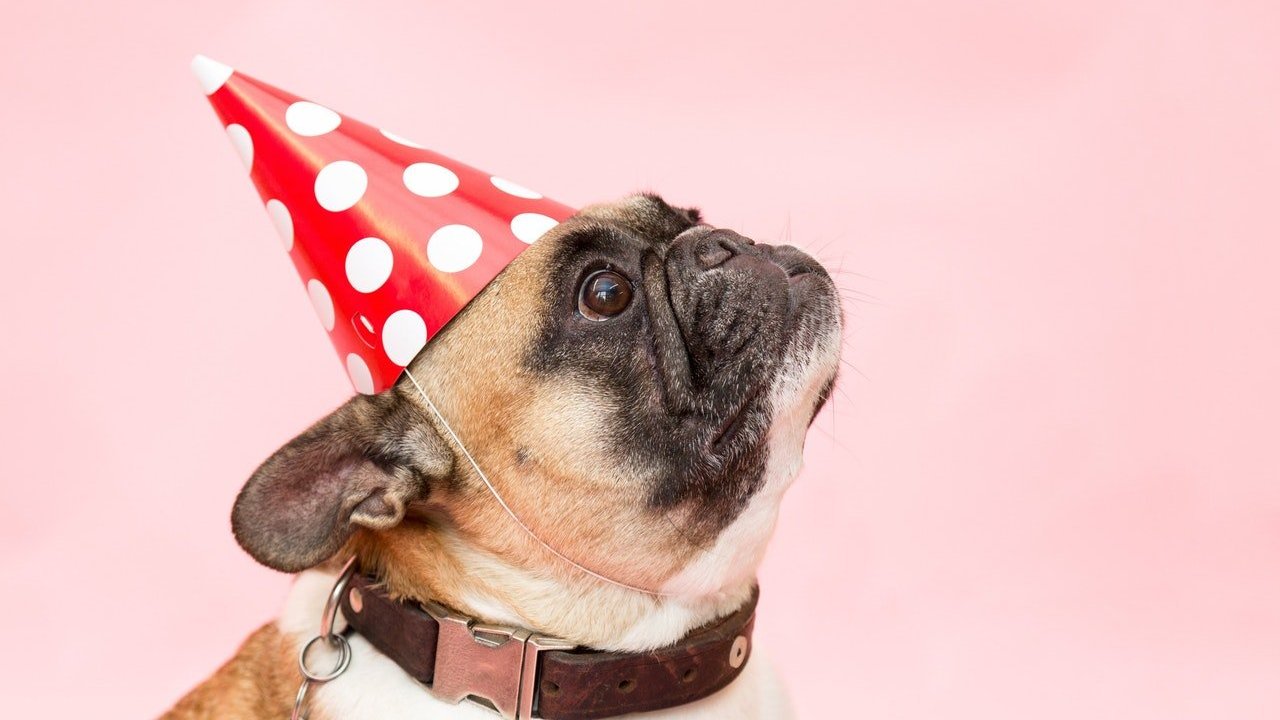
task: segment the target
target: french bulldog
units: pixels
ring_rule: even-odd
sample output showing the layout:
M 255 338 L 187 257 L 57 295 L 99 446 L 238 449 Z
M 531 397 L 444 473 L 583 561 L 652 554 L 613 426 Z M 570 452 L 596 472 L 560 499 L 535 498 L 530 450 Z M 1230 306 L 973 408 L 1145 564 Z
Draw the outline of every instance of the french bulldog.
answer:
M 754 602 L 756 575 L 786 490 L 800 470 L 805 433 L 835 385 L 843 319 L 835 284 L 820 264 L 793 246 L 770 246 L 704 223 L 696 210 L 676 208 L 649 193 L 586 208 L 549 232 L 517 258 L 419 353 L 395 386 L 377 395 L 357 395 L 272 455 L 250 478 L 235 502 L 231 522 L 236 539 L 251 556 L 268 567 L 298 575 L 279 620 L 254 632 L 231 660 L 166 714 L 165 718 L 288 718 L 301 682 L 297 654 L 314 637 L 343 560 L 354 555 L 362 573 L 398 603 L 443 608 L 473 622 L 526 630 L 589 651 L 640 655 L 674 645 Z M 312 720 L 493 718 L 493 708 L 439 697 L 354 631 L 346 671 L 330 682 L 310 684 L 303 705 Z M 764 657 L 755 651 L 730 683 L 698 700 L 643 714 L 646 718 L 779 718 L 791 715 L 786 694 Z

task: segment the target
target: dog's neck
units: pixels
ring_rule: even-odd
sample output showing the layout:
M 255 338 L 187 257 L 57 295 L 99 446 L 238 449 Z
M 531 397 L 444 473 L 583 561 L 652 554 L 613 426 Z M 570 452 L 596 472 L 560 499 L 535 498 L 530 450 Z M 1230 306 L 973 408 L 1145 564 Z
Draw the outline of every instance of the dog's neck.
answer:
M 754 573 L 776 516 L 776 504 L 769 502 L 765 512 L 748 511 L 728 529 L 714 548 L 709 549 L 682 574 L 668 582 L 661 596 L 620 587 L 567 568 L 533 570 L 516 565 L 466 541 L 445 522 L 414 522 L 397 527 L 394 543 L 367 534 L 353 544 L 362 566 L 385 582 L 391 595 L 420 601 L 433 600 L 487 622 L 529 629 L 594 649 L 638 652 L 672 644 L 702 625 L 733 612 L 747 602 L 756 579 Z

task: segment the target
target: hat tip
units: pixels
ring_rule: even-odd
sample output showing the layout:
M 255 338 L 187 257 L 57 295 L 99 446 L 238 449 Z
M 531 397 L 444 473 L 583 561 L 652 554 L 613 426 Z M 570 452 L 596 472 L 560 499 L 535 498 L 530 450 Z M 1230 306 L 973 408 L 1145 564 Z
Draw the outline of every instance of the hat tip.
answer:
M 191 68 L 205 94 L 210 95 L 217 91 L 233 73 L 233 68 L 201 54 L 196 54 L 191 62 Z

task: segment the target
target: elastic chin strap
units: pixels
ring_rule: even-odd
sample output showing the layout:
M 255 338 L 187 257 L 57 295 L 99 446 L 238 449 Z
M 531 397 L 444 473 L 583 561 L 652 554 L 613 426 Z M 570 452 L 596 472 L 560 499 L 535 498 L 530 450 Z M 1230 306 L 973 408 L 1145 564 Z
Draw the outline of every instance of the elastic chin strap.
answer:
M 440 423 L 505 513 L 531 538 L 553 555 L 579 571 L 596 579 L 618 587 L 656 597 L 669 597 L 674 594 L 639 587 L 608 577 L 589 568 L 567 556 L 542 539 L 514 512 L 488 478 L 461 440 L 410 371 L 406 369 L 404 374 L 414 386 L 428 408 Z

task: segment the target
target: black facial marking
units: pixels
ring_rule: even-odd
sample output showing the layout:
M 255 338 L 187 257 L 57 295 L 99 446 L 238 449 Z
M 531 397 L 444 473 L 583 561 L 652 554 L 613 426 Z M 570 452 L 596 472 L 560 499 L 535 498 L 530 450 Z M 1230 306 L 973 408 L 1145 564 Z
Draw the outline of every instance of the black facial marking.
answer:
M 539 337 L 525 361 L 535 371 L 569 376 L 609 397 L 618 414 L 611 426 L 603 429 L 621 467 L 634 468 L 638 477 L 656 477 L 648 491 L 650 505 L 658 511 L 681 507 L 691 510 L 680 516 L 693 518 L 682 530 L 693 539 L 706 542 L 733 520 L 763 483 L 768 454 L 766 435 L 772 421 L 770 394 L 788 356 L 834 322 L 831 300 L 809 301 L 797 292 L 793 277 L 811 273 L 829 281 L 819 265 L 793 248 L 762 246 L 734 232 L 703 225 L 699 211 L 674 209 L 655 195 L 639 195 L 606 209 L 587 212 L 566 222 L 543 289 L 552 302 Z M 586 319 L 578 310 L 580 283 L 603 269 L 625 277 L 634 293 L 626 310 L 602 321 Z

